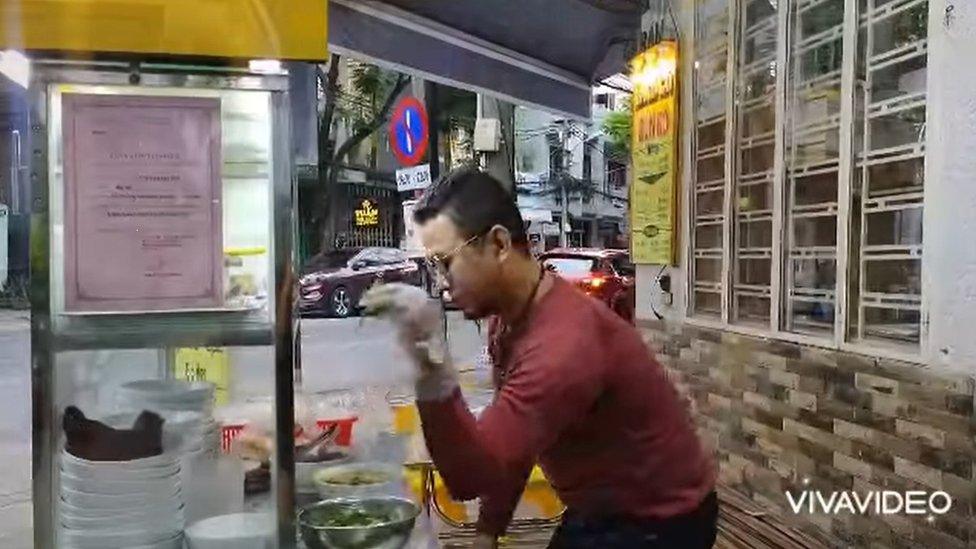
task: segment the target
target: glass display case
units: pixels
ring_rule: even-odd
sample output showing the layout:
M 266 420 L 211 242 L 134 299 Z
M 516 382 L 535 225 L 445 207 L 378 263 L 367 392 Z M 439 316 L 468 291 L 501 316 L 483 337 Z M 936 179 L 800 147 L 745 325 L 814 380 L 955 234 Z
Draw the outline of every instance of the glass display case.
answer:
M 31 167 L 35 210 L 32 237 L 32 354 L 34 402 L 34 451 L 35 547 L 183 547 L 185 534 L 208 518 L 197 530 L 234 527 L 262 547 L 294 544 L 293 379 L 294 330 L 290 295 L 294 216 L 289 152 L 287 75 L 253 74 L 243 70 L 143 64 L 35 61 L 31 90 Z M 270 466 L 254 474 L 247 462 L 224 452 L 233 434 L 223 428 L 228 411 L 246 404 L 259 410 Z

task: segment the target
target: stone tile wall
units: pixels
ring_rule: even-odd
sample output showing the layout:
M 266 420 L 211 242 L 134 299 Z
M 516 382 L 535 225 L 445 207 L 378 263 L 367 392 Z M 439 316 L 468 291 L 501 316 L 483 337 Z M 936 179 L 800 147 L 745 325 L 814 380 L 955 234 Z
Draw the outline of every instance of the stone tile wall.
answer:
M 976 548 L 976 452 L 974 410 L 974 378 L 938 376 L 917 365 L 679 325 L 649 322 L 641 323 L 645 340 L 678 384 L 691 395 L 702 435 L 717 451 L 721 481 L 741 491 L 833 545 L 847 547 Z M 933 517 L 900 514 L 881 516 L 804 514 L 794 515 L 787 502 L 786 490 L 797 494 L 803 490 L 836 491 L 943 490 L 954 498 L 949 513 Z

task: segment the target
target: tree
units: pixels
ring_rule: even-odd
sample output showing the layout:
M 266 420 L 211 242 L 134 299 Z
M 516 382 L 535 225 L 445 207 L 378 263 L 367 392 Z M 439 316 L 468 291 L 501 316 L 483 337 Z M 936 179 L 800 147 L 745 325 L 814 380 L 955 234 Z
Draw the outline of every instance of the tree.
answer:
M 307 249 L 321 251 L 332 245 L 335 229 L 331 221 L 338 207 L 338 177 L 350 154 L 387 123 L 394 103 L 409 83 L 409 76 L 384 71 L 375 66 L 353 60 L 345 61 L 350 73 L 347 86 L 339 81 L 340 66 L 344 61 L 338 54 L 332 54 L 327 69 L 320 67 L 318 73 L 320 92 L 324 100 L 319 119 L 319 150 L 318 183 L 301 198 L 304 205 L 302 215 L 305 226 L 304 235 L 311 240 Z M 340 132 L 343 140 L 339 144 Z
M 628 163 L 630 158 L 631 140 L 633 119 L 631 110 L 627 104 L 624 109 L 607 113 L 602 125 L 603 131 L 608 138 L 608 148 L 609 156 L 618 162 Z

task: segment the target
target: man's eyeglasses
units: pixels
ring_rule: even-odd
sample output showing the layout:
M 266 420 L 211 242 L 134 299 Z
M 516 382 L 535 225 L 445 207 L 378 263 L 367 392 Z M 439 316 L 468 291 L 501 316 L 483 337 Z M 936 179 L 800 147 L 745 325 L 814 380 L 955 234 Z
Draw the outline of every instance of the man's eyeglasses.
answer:
M 448 252 L 441 254 L 430 254 L 425 258 L 429 267 L 441 276 L 448 277 L 450 269 L 450 264 L 454 256 L 458 254 L 461 250 L 470 245 L 483 236 L 479 234 L 472 237 L 467 240 Z

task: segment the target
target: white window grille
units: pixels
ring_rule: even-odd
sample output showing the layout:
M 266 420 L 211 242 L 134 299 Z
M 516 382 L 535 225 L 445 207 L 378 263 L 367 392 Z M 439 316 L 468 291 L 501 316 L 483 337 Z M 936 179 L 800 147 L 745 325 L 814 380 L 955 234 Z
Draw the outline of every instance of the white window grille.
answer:
M 693 185 L 690 194 L 689 311 L 692 318 L 750 333 L 769 334 L 791 340 L 828 342 L 836 347 L 867 346 L 905 357 L 916 355 L 924 335 L 921 287 L 922 209 L 924 190 L 928 0 L 737 0 L 697 0 L 695 22 Z
M 690 262 L 691 284 L 691 308 L 697 315 L 717 319 L 723 316 L 723 293 L 727 269 L 724 252 L 727 247 L 727 196 L 727 142 L 730 81 L 728 75 L 730 32 L 730 6 L 725 0 L 699 0 L 696 5 L 695 27 L 696 51 L 694 85 L 696 101 L 695 110 L 693 189 L 691 202 L 693 255 Z

